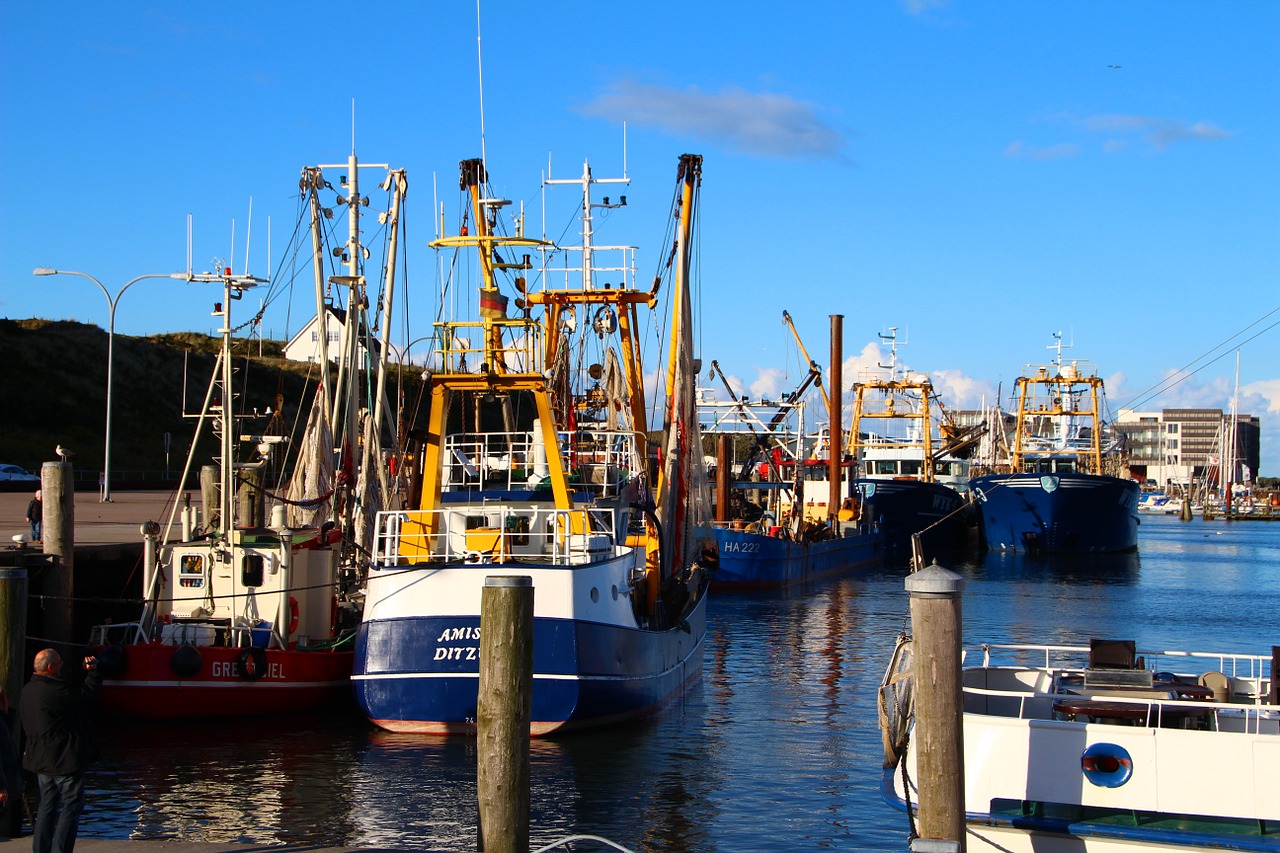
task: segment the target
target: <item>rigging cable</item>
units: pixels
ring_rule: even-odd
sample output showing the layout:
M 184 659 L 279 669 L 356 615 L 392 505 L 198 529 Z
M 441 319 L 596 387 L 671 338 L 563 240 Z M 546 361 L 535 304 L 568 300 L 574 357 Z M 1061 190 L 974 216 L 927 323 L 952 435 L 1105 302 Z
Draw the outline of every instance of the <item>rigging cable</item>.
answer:
M 1219 349 L 1225 347 L 1237 338 L 1272 315 L 1280 311 L 1280 306 L 1277 306 L 1220 343 L 1214 346 L 1153 386 L 1139 393 L 1120 409 L 1136 410 L 1139 405 L 1145 404 L 1208 367 L 1228 354 L 1232 350 L 1225 350 L 1195 369 L 1188 371 L 1190 367 Z M 1280 321 L 1276 321 L 1237 344 L 1236 350 L 1280 325 Z

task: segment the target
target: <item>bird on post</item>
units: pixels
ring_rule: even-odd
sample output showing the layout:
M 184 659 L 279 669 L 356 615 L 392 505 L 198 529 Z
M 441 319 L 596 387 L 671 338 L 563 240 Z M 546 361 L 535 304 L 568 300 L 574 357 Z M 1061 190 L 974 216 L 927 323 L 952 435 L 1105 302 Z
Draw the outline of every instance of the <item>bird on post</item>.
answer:
M 64 447 L 59 443 L 56 447 L 56 453 L 63 461 L 67 461 L 71 457 L 75 455 L 74 451 L 71 450 Z

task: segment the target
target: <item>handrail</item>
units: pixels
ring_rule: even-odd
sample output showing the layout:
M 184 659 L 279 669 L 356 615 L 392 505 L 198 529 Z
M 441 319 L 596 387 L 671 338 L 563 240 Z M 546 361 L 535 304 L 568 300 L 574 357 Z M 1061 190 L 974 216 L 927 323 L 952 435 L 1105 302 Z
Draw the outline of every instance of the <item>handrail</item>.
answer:
M 1205 652 L 1197 651 L 1136 649 L 1136 655 L 1146 659 L 1148 669 L 1160 670 L 1158 663 L 1163 658 L 1196 659 L 1217 662 L 1217 669 L 1232 677 L 1263 679 L 1265 666 L 1270 663 L 1271 656 L 1222 652 Z M 976 647 L 966 648 L 961 650 L 962 662 L 972 652 L 983 652 L 983 667 L 991 667 L 991 650 L 1044 653 L 1045 662 L 1042 669 L 1055 669 L 1052 656 L 1056 652 L 1065 656 L 1077 655 L 1087 662 L 1089 651 L 1089 646 L 1029 644 L 1012 644 L 982 644 Z M 1061 664 L 1057 668 L 1084 669 L 1083 663 L 1068 667 Z M 1027 664 L 1015 664 L 1019 666 L 1030 666 Z
M 1019 700 L 1019 710 L 1016 719 L 1038 719 L 1027 712 L 1028 701 L 1035 699 L 1053 701 L 1104 701 L 1148 707 L 1147 725 L 1151 725 L 1153 710 L 1157 726 L 1162 723 L 1165 709 L 1213 712 L 1216 724 L 1220 712 L 1227 712 L 1231 716 L 1244 716 L 1243 732 L 1261 734 L 1261 721 L 1280 715 L 1280 707 L 1260 703 L 1218 702 L 1189 699 L 1169 699 L 1157 697 L 1115 696 L 1105 694 L 1020 691 L 964 686 L 961 692 L 972 695 Z M 1006 714 L 984 714 L 984 716 L 1012 717 Z M 1264 733 L 1280 735 L 1279 731 Z

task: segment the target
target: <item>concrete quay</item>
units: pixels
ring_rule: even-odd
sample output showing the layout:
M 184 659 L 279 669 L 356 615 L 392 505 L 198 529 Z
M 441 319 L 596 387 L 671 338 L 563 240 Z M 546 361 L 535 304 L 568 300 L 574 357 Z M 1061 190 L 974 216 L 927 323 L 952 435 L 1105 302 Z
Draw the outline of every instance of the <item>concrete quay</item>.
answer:
M 175 495 L 179 500 L 182 494 L 166 490 L 112 491 L 112 502 L 101 502 L 96 491 L 76 491 L 74 510 L 74 542 L 78 553 L 85 548 L 138 544 L 142 542 L 141 525 L 149 520 L 167 524 Z M 33 492 L 0 492 L 0 548 L 11 550 L 17 547 L 13 536 L 31 531 L 25 519 L 27 507 L 32 497 Z M 191 495 L 193 503 L 199 506 L 200 496 L 198 492 Z M 26 546 L 38 553 L 42 548 L 38 544 Z

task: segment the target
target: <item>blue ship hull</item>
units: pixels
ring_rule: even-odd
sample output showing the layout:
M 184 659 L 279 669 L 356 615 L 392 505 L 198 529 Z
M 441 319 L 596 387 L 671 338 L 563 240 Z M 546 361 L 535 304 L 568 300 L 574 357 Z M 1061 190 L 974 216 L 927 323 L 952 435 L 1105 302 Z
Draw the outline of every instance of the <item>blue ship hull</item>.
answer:
M 989 549 L 1030 553 L 1051 553 L 1066 554 L 1128 551 L 1137 547 L 1139 485 L 1135 481 L 1106 476 L 1077 473 L 1040 474 L 1020 473 L 1009 475 L 990 475 L 972 479 L 970 487 L 982 514 L 983 534 Z
M 531 730 L 534 735 L 619 723 L 650 715 L 679 693 L 687 682 L 701 676 L 707 598 L 704 594 L 680 625 L 661 632 L 558 618 L 535 617 Z M 480 618 L 474 614 L 451 616 L 439 615 L 365 621 L 357 632 L 353 685 L 356 701 L 372 722 L 391 731 L 442 734 L 474 734 L 476 722 L 479 674 Z
M 896 558 L 910 557 L 912 535 L 920 531 L 926 560 L 937 554 L 954 555 L 968 550 L 977 522 L 973 508 L 969 506 L 966 496 L 945 484 L 915 480 L 874 479 L 857 479 L 855 484 L 865 517 L 873 519 L 884 531 L 889 551 Z
M 801 543 L 764 534 L 732 530 L 716 527 L 715 532 L 719 553 L 719 563 L 713 579 L 715 588 L 744 589 L 782 587 L 798 583 L 832 577 L 881 563 L 884 557 L 883 538 L 879 531 L 857 533 L 840 538 Z

